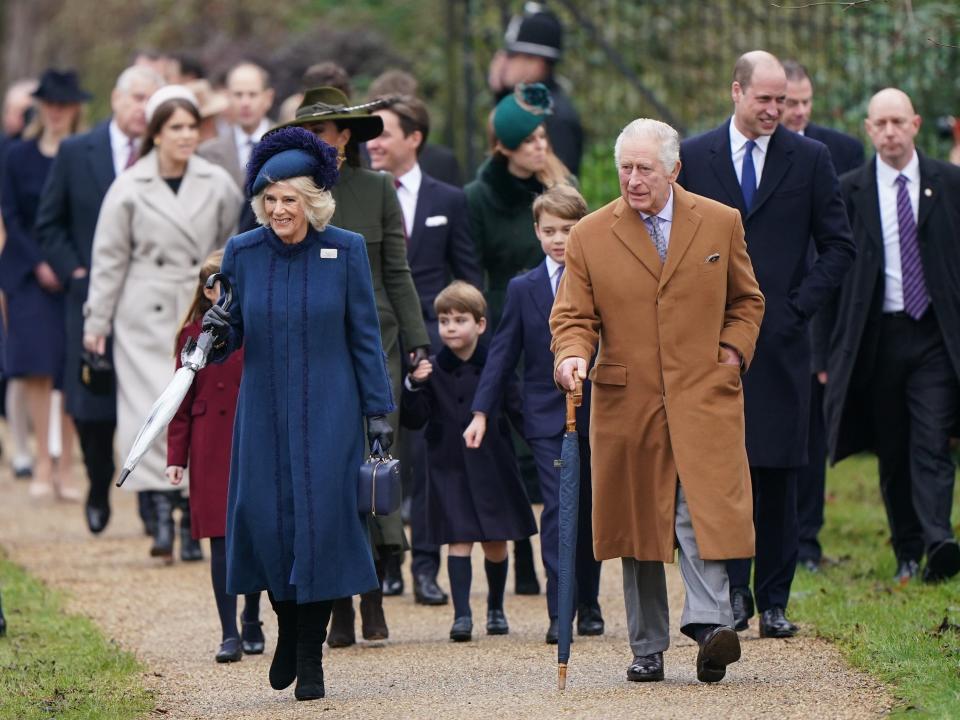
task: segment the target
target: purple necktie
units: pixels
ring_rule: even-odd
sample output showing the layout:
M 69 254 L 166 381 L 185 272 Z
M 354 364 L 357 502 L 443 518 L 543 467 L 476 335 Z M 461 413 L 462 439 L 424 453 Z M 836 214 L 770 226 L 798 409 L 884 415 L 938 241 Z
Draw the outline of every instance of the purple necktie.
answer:
M 908 178 L 901 174 L 896 180 L 897 187 L 897 209 L 901 263 L 902 287 L 904 303 L 904 311 L 915 320 L 919 320 L 930 305 L 930 299 L 925 283 L 918 240 L 917 228 L 907 187 Z

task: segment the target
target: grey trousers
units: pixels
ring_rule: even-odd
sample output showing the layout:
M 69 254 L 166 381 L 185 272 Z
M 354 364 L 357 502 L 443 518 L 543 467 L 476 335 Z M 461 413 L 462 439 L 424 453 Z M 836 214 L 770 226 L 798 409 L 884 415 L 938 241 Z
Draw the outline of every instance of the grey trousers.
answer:
M 695 538 L 690 513 L 681 487 L 678 482 L 675 515 L 675 532 L 679 547 L 680 570 L 686 592 L 685 603 L 681 621 L 681 627 L 691 624 L 716 624 L 733 626 L 733 618 L 729 594 L 729 582 L 724 561 L 701 561 Z M 661 652 L 669 648 L 669 612 L 664 563 L 656 561 L 639 561 L 632 558 L 622 558 L 624 595 L 631 648 L 635 656 Z

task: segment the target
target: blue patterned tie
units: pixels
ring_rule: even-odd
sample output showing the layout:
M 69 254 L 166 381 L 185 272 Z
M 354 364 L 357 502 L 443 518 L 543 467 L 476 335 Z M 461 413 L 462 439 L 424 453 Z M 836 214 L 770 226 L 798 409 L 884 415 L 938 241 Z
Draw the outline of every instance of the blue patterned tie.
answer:
M 658 216 L 649 216 L 643 219 L 651 238 L 655 245 L 658 254 L 662 263 L 665 262 L 667 251 L 667 243 L 660 226 L 661 220 Z
M 750 211 L 757 186 L 756 174 L 753 159 L 752 152 L 756 144 L 754 140 L 748 140 L 745 145 L 741 176 L 741 187 L 746 209 Z
M 930 299 L 925 283 L 918 240 L 918 232 L 907 187 L 908 178 L 902 174 L 896 179 L 897 189 L 897 210 L 901 264 L 902 288 L 904 303 L 904 310 L 912 319 L 919 320 L 930 305 Z

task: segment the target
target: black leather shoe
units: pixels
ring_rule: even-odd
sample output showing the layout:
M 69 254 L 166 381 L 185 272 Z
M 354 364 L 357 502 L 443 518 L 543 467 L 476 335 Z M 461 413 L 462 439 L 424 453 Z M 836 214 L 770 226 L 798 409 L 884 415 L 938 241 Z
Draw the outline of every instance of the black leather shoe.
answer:
M 265 647 L 265 639 L 261 628 L 263 623 L 259 621 L 242 621 L 241 642 L 243 653 L 250 655 L 263 654 Z
M 920 573 L 919 564 L 916 560 L 905 560 L 898 563 L 897 571 L 894 576 L 894 581 L 900 585 L 905 585 Z
M 389 632 L 384 613 L 382 602 L 383 594 L 381 590 L 375 590 L 361 595 L 360 606 L 362 635 L 365 640 L 372 641 L 382 641 L 389 638 Z
M 488 635 L 507 635 L 509 632 L 509 626 L 503 610 L 494 609 L 487 612 L 486 631 Z
M 241 647 L 240 638 L 232 637 L 223 641 L 215 657 L 216 663 L 228 663 L 240 661 L 242 658 L 243 652 Z
M 384 575 L 381 588 L 383 596 L 395 596 L 402 595 L 404 589 L 404 585 L 399 556 L 395 554 L 387 559 L 384 568 Z
M 577 618 L 577 634 L 581 636 L 599 636 L 604 634 L 604 621 L 599 606 L 586 606 L 582 605 L 578 607 Z
M 661 651 L 650 655 L 635 656 L 627 671 L 627 677 L 628 681 L 641 682 L 661 681 L 664 679 L 663 660 L 663 655 Z
M 434 578 L 426 574 L 421 574 L 414 577 L 414 592 L 415 602 L 419 604 L 436 606 L 437 605 L 446 605 L 448 602 L 448 596 L 439 586 Z
M 27 480 L 32 479 L 33 475 L 32 467 L 28 466 L 20 467 L 14 468 L 13 473 L 15 478 L 19 480 Z
M 2 607 L 2 602 L 0 602 L 0 637 L 6 636 L 6 629 L 7 629 L 5 617 L 4 618 Z
M 558 644 L 558 620 L 555 618 L 551 619 L 546 633 L 545 640 L 546 644 L 550 645 L 554 645 Z
M 109 505 L 101 506 L 88 502 L 85 507 L 85 516 L 88 527 L 91 533 L 98 534 L 102 532 L 106 527 L 109 521 L 111 513 Z
M 698 640 L 699 648 L 696 664 L 698 680 L 706 683 L 719 682 L 725 676 L 726 666 L 740 659 L 741 650 L 737 634 L 733 629 L 726 626 L 717 626 L 704 632 Z
M 160 557 L 172 562 L 175 526 L 173 516 L 173 505 L 168 492 L 152 492 L 151 494 L 156 514 L 156 532 L 154 536 L 154 543 L 150 550 L 150 556 L 155 557 Z
M 953 577 L 960 571 L 960 546 L 955 539 L 948 539 L 938 544 L 928 553 L 926 565 L 924 569 L 922 578 L 924 583 L 937 583 Z
M 471 616 L 462 616 L 455 619 L 450 631 L 450 639 L 456 642 L 464 642 L 472 640 L 472 631 L 473 625 Z
M 731 603 L 734 620 L 734 629 L 737 631 L 742 631 L 747 629 L 749 625 L 749 620 L 754 614 L 755 610 L 753 597 L 749 588 L 745 587 L 737 587 L 730 590 Z
M 793 637 L 798 633 L 798 628 L 786 618 L 784 609 L 779 607 L 774 607 L 761 612 L 760 623 L 760 637 L 767 638 L 788 638 Z

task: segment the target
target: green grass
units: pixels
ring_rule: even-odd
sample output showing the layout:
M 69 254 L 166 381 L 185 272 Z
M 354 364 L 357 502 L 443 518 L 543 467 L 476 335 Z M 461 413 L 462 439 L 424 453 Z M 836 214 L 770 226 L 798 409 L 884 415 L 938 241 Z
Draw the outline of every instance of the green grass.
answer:
M 154 708 L 154 702 L 139 681 L 143 669 L 133 657 L 106 640 L 90 620 L 64 613 L 62 595 L 47 588 L 0 555 L 0 589 L 8 627 L 7 636 L 0 639 L 0 718 L 14 720 L 82 720 L 121 720 L 138 717 Z
M 918 579 L 901 588 L 892 581 L 896 566 L 888 539 L 888 528 L 878 486 L 876 460 L 871 456 L 851 458 L 832 469 L 827 479 L 828 495 L 825 526 L 820 538 L 826 556 L 837 561 L 815 575 L 798 569 L 791 604 L 791 615 L 803 623 L 813 623 L 818 634 L 836 643 L 850 662 L 887 684 L 899 702 L 894 714 L 940 718 L 960 718 L 960 577 L 939 585 L 923 585 Z

